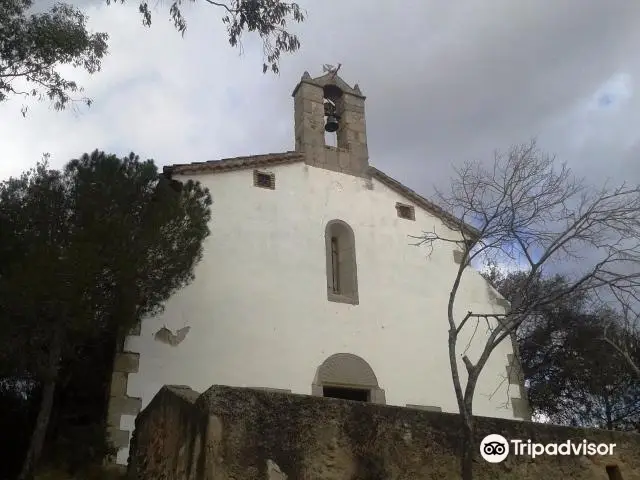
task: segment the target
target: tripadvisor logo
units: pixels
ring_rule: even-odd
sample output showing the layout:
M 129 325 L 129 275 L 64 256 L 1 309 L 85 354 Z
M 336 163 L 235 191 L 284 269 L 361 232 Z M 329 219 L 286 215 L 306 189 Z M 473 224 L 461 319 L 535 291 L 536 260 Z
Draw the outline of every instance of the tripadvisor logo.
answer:
M 509 455 L 509 443 L 503 436 L 496 434 L 490 434 L 483 439 L 480 445 L 480 453 L 484 460 L 490 463 L 500 463 Z
M 490 463 L 499 463 L 505 460 L 511 451 L 515 455 L 528 456 L 532 458 L 542 455 L 549 455 L 553 456 L 558 455 L 586 455 L 590 456 L 597 455 L 613 455 L 616 444 L 596 443 L 589 442 L 585 439 L 580 442 L 573 442 L 570 440 L 560 443 L 535 443 L 530 440 L 513 439 L 509 440 L 502 436 L 497 434 L 490 434 L 484 438 L 480 444 L 480 453 L 483 459 Z

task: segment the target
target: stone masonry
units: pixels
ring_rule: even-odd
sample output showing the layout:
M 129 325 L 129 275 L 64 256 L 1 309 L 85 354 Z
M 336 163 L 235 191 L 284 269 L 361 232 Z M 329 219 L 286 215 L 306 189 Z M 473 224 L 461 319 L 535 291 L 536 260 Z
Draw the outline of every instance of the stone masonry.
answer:
M 365 99 L 357 85 L 352 88 L 338 76 L 330 73 L 318 78 L 312 79 L 308 72 L 305 72 L 293 93 L 296 151 L 304 152 L 307 164 L 317 167 L 367 178 L 369 170 L 364 103 Z M 326 145 L 324 126 L 324 100 L 332 95 L 340 119 L 337 134 L 337 147 Z
M 128 415 L 135 416 L 141 411 L 141 399 L 136 397 L 130 397 L 127 392 L 129 373 L 137 373 L 139 364 L 139 354 L 125 351 L 122 344 L 119 344 L 115 356 L 111 384 L 109 393 L 108 420 L 108 433 L 113 446 L 118 449 L 127 447 L 129 443 L 130 431 L 121 429 L 121 419 L 123 415 Z M 134 336 L 140 334 L 140 326 L 139 324 L 128 334 Z
M 128 469 L 129 478 L 144 480 L 166 479 L 203 480 L 390 480 L 459 479 L 460 425 L 458 415 L 415 409 L 250 389 L 214 386 L 200 395 L 187 387 L 165 386 L 137 418 Z M 474 467 L 474 478 L 522 480 L 548 478 L 571 479 L 640 479 L 640 435 L 592 429 L 580 429 L 491 418 L 476 417 L 476 427 L 479 440 L 492 432 L 508 438 L 544 443 L 575 442 L 616 443 L 612 456 L 539 456 L 535 458 L 509 456 L 503 463 L 491 464 L 478 457 Z

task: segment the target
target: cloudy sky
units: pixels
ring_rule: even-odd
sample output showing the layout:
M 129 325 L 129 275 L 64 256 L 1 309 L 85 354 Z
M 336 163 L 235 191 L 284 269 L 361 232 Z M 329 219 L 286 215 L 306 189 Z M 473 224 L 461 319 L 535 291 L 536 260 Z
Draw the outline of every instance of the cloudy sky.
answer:
M 133 151 L 162 165 L 281 151 L 294 149 L 292 90 L 306 69 L 313 77 L 322 74 L 322 63 L 343 64 L 341 75 L 349 84 L 358 83 L 366 96 L 370 162 L 424 195 L 430 195 L 433 185 L 443 185 L 451 174 L 451 166 L 470 159 L 491 159 L 493 150 L 537 137 L 541 147 L 569 163 L 576 172 L 597 183 L 608 177 L 640 182 L 640 54 L 640 2 L 633 0 L 468 0 L 460 3 L 443 0 L 407 0 L 403 2 L 372 2 L 368 0 L 303 0 L 309 19 L 296 28 L 303 45 L 297 55 L 283 57 L 280 76 L 261 74 L 262 47 L 255 38 L 246 37 L 242 56 L 228 45 L 220 10 L 199 1 L 184 7 L 189 26 L 184 38 L 174 31 L 168 17 L 168 2 L 158 2 L 151 30 L 142 26 L 136 3 L 109 6 L 84 0 L 91 29 L 110 33 L 110 52 L 101 72 L 91 77 L 73 73 L 96 103 L 77 112 L 53 112 L 47 104 L 34 104 L 25 119 L 20 114 L 21 100 L 0 103 L 0 179 L 21 173 L 48 152 L 55 167 L 78 155 L 96 148 L 119 154 Z

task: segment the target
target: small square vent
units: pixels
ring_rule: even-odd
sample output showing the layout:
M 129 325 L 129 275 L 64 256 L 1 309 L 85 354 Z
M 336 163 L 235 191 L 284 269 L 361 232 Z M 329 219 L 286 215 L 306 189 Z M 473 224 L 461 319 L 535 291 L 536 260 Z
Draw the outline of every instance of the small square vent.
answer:
M 409 220 L 415 221 L 415 208 L 409 205 L 398 203 L 397 202 L 396 207 L 398 217 Z
M 254 186 L 262 188 L 275 189 L 275 175 L 272 173 L 263 172 L 255 170 L 254 173 Z

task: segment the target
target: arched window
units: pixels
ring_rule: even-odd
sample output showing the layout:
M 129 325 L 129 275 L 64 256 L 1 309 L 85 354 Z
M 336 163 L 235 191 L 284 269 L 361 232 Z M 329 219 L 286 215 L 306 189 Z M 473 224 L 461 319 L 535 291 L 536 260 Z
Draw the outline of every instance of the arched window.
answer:
M 328 357 L 318 368 L 312 386 L 312 395 L 361 401 L 382 404 L 386 403 L 384 390 L 380 388 L 377 378 L 369 364 L 362 358 L 349 353 L 339 353 Z
M 350 226 L 341 220 L 332 220 L 327 224 L 325 232 L 327 275 L 327 292 L 329 301 L 348 303 L 358 305 L 357 270 L 354 233 Z

